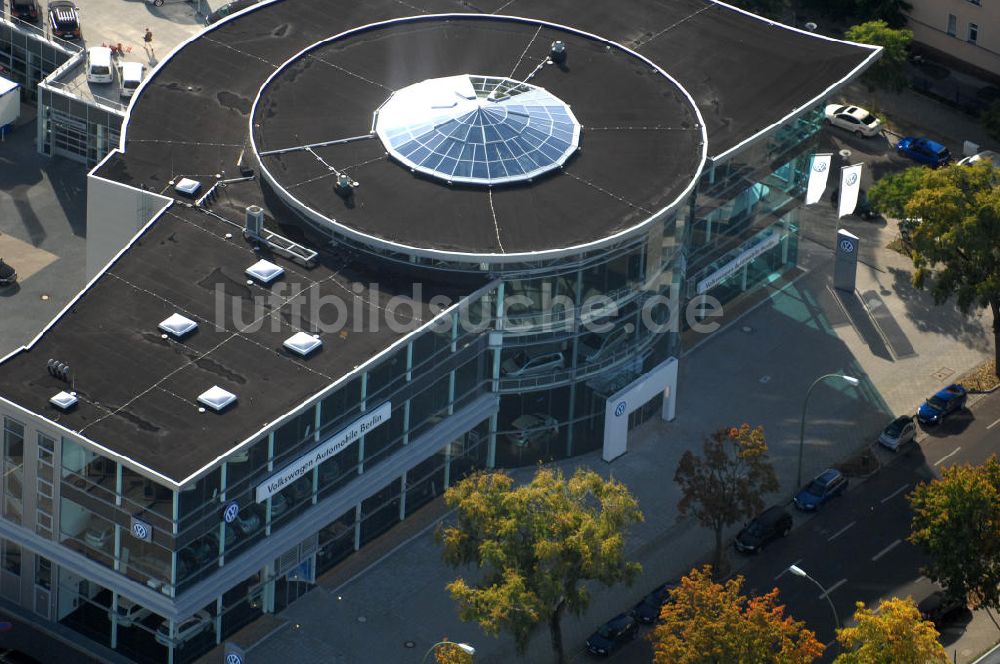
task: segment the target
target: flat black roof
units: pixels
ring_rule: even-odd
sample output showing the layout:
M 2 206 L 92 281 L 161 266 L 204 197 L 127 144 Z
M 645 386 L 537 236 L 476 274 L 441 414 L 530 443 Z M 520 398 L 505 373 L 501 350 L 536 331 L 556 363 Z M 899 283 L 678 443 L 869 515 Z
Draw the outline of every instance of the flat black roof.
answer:
M 266 289 L 246 285 L 243 270 L 257 258 L 238 232 L 199 210 L 174 205 L 28 351 L 22 351 L 0 366 L 0 396 L 46 416 L 177 483 L 401 338 L 388 328 L 326 339 L 319 355 L 302 361 L 284 353 L 280 344 L 294 330 L 281 323 L 278 332 L 215 331 L 208 323 L 183 343 L 162 339 L 155 325 L 177 310 L 210 320 L 216 283 L 238 292 L 263 293 Z M 333 3 L 328 0 L 282 0 L 217 25 L 172 54 L 155 71 L 134 100 L 124 132 L 126 153 L 109 159 L 94 175 L 164 193 L 178 175 L 232 177 L 247 160 L 250 109 L 263 81 L 290 58 L 312 44 L 355 27 L 408 15 L 457 12 L 504 13 L 560 23 L 616 41 L 659 64 L 690 93 L 705 119 L 710 157 L 723 155 L 823 96 L 866 66 L 872 50 L 790 30 L 708 0 L 621 0 L 611 3 L 547 0 L 363 0 Z M 672 150 L 653 155 L 646 144 L 627 142 L 632 155 L 614 154 L 624 143 L 610 132 L 585 133 L 583 158 L 571 161 L 568 173 L 550 177 L 542 187 L 514 187 L 493 192 L 498 219 L 531 226 L 540 245 L 596 235 L 589 212 L 599 210 L 604 233 L 635 218 L 630 196 L 649 202 L 669 197 L 679 184 L 670 180 Z M 372 151 L 374 141 L 356 144 L 356 174 L 361 186 L 357 203 L 376 197 L 388 213 L 383 221 L 355 207 L 358 223 L 392 238 L 399 204 L 390 201 L 397 183 L 410 202 L 416 190 L 441 210 L 422 229 L 442 245 L 454 239 L 454 247 L 490 246 L 483 220 L 482 192 L 420 182 Z M 657 108 L 670 108 L 676 92 L 663 87 L 662 78 L 625 72 L 619 81 L 606 79 L 616 71 L 595 54 L 584 60 L 597 79 L 578 87 L 574 67 L 587 48 L 577 43 L 570 52 L 569 72 L 547 68 L 538 82 L 571 103 L 578 94 L 582 122 L 597 128 L 603 119 L 586 115 L 600 84 L 620 95 L 624 80 L 643 89 L 636 112 L 646 117 Z M 344 292 L 353 283 L 383 282 L 383 293 L 405 292 L 415 278 L 395 264 L 389 270 L 341 250 L 323 254 L 320 266 L 308 271 L 280 259 L 291 278 L 320 291 Z M 228 188 L 213 206 L 238 221 L 246 203 L 262 204 L 285 234 L 297 232 L 294 217 L 257 181 Z M 60 414 L 47 400 L 65 386 L 45 372 L 49 357 L 71 365 L 82 400 L 74 412 Z M 240 401 L 223 415 L 197 412 L 196 396 L 215 383 L 237 394 Z M 590 151 L 646 163 L 649 171 L 668 175 L 661 181 L 602 169 Z M 470 293 L 486 283 L 478 276 L 465 283 L 430 284 L 423 274 L 424 295 Z M 456 54 L 465 61 L 451 73 L 473 73 L 468 58 L 491 56 L 466 39 Z M 413 77 L 420 75 L 422 58 L 401 54 Z M 492 42 L 514 67 L 511 47 Z M 475 221 L 460 235 L 453 230 L 467 216 Z M 439 73 L 442 60 L 431 53 L 427 62 Z M 317 99 L 307 95 L 296 103 L 307 106 Z M 352 117 L 375 101 L 367 98 Z M 477 66 L 500 66 L 487 59 Z
M 403 16 L 456 12 L 500 13 L 545 20 L 577 28 L 622 44 L 651 59 L 676 79 L 693 97 L 706 123 L 709 158 L 720 156 L 828 92 L 858 72 L 872 56 L 872 49 L 796 31 L 709 0 L 619 0 L 613 3 L 581 2 L 574 0 L 408 0 L 360 0 L 331 6 L 329 0 L 285 0 L 261 6 L 235 19 L 218 25 L 182 48 L 159 67 L 135 101 L 127 128 L 127 154 L 115 178 L 159 190 L 175 172 L 212 173 L 222 170 L 231 173 L 247 142 L 247 117 L 261 83 L 289 58 L 320 40 L 360 26 Z
M 380 269 L 369 257 L 341 251 L 323 253 L 314 269 L 254 249 L 237 228 L 199 209 L 175 204 L 128 249 L 31 349 L 17 353 L 0 366 L 0 395 L 178 483 L 385 349 L 434 316 L 425 302 L 437 294 L 454 301 L 485 284 L 481 278 L 434 283 L 424 276 L 414 317 L 408 305 L 384 311 L 388 299 L 396 295 L 410 296 L 414 276 Z M 49 398 L 69 386 L 48 374 L 46 365 L 49 358 L 70 365 L 80 403 L 68 413 L 48 404 Z M 320 334 L 324 346 L 304 359 L 281 347 L 284 341 L 298 331 L 312 333 L 340 322 L 344 332 Z M 216 384 L 237 395 L 238 401 L 221 413 L 199 411 L 198 396 Z M 262 257 L 283 267 L 286 275 L 269 285 L 249 284 L 244 271 Z M 198 322 L 198 330 L 182 339 L 164 338 L 157 325 L 175 312 Z M 337 298 L 346 305 L 341 313 L 320 298 Z M 216 312 L 217 287 L 227 303 L 223 312 Z M 288 296 L 302 291 L 298 304 Z M 286 301 L 264 299 L 273 293 Z M 389 314 L 399 325 L 387 325 Z M 358 297 L 364 306 L 353 306 Z
M 255 145 L 271 178 L 302 204 L 364 236 L 404 246 L 473 254 L 504 254 L 539 252 L 596 242 L 638 225 L 675 202 L 693 183 L 703 156 L 703 129 L 691 102 L 678 86 L 643 60 L 604 42 L 541 23 L 481 17 L 395 22 L 329 42 L 303 54 L 268 82 L 253 117 Z M 561 169 L 530 182 L 492 187 L 448 183 L 417 173 L 388 156 L 380 138 L 318 146 L 314 144 L 369 134 L 374 113 L 395 90 L 427 79 L 467 74 L 524 79 L 534 71 L 530 81 L 568 104 L 582 127 L 580 148 Z M 338 170 L 348 173 L 359 185 L 347 200 L 334 187 Z M 555 40 L 566 43 L 568 57 L 564 65 L 543 65 Z M 305 145 L 316 147 L 273 153 Z

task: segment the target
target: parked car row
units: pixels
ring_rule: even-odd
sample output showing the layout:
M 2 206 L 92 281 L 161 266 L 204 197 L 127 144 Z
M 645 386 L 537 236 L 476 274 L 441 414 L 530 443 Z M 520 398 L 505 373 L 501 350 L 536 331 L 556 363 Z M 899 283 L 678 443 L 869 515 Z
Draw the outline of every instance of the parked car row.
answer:
M 586 641 L 587 649 L 591 654 L 602 656 L 610 655 L 637 636 L 640 624 L 653 624 L 657 622 L 662 608 L 669 600 L 671 590 L 678 585 L 673 582 L 668 582 L 655 588 L 640 600 L 631 611 L 617 615 L 596 629 Z
M 951 384 L 940 390 L 930 397 L 919 407 L 915 416 L 906 415 L 895 418 L 883 429 L 878 438 L 878 443 L 884 447 L 894 452 L 898 452 L 903 446 L 915 440 L 917 430 L 916 425 L 917 421 L 924 426 L 931 426 L 939 424 L 952 415 L 965 409 L 968 396 L 967 391 L 962 384 Z

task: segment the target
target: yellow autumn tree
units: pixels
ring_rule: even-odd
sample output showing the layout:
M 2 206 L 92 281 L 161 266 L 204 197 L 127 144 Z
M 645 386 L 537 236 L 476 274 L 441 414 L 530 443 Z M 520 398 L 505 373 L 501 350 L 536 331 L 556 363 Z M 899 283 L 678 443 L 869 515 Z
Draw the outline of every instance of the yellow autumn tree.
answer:
M 649 635 L 654 651 L 653 664 L 811 664 L 822 654 L 824 647 L 804 623 L 784 615 L 784 607 L 779 604 L 777 587 L 763 596 L 746 597 L 741 593 L 743 581 L 741 576 L 719 583 L 713 582 L 711 566 L 692 570 L 671 593 L 670 600 L 661 611 L 661 621 Z
M 858 602 L 854 618 L 856 626 L 838 629 L 837 639 L 845 651 L 834 660 L 835 664 L 882 664 L 888 662 L 906 662 L 910 664 L 946 664 L 949 660 L 944 649 L 937 639 L 939 635 L 932 622 L 923 620 L 912 598 L 891 598 L 881 601 L 876 611 L 869 610 L 862 602 Z
M 437 664 L 473 664 L 474 659 L 472 655 L 464 651 L 456 644 L 444 639 L 445 643 L 437 647 L 434 652 Z

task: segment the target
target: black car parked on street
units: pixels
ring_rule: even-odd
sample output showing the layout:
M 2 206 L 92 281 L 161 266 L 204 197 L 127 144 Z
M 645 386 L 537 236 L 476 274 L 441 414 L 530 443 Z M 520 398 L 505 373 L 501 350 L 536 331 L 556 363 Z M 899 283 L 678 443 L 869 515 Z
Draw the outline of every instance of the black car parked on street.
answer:
M 758 553 L 769 542 L 779 537 L 787 536 L 792 526 L 792 516 L 783 508 L 779 506 L 774 506 L 760 513 L 739 532 L 734 542 L 735 548 L 739 551 L 745 553 Z
M 634 617 L 623 613 L 613 618 L 597 629 L 587 640 L 587 648 L 590 653 L 598 655 L 608 655 L 636 637 L 638 630 L 638 623 Z

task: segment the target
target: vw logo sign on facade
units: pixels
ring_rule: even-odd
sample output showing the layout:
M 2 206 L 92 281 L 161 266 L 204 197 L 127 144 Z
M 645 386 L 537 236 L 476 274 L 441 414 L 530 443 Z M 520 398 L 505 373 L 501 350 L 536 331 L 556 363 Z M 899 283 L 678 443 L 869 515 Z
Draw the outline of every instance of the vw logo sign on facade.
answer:
M 858 181 L 858 177 L 856 173 L 851 173 L 847 178 L 846 183 L 848 186 L 852 186 Z
M 152 529 L 149 524 L 137 518 L 133 517 L 131 520 L 130 530 L 133 537 L 140 540 L 149 542 L 151 541 Z
M 620 417 L 625 414 L 627 407 L 627 403 L 624 401 L 622 401 L 617 404 L 615 408 L 614 413 L 616 417 Z
M 846 239 L 842 239 L 840 242 L 840 249 L 845 253 L 853 253 L 855 249 L 854 243 L 850 240 Z
M 239 513 L 239 504 L 234 501 L 227 505 L 224 511 L 224 521 L 228 524 L 233 522 L 237 517 Z
M 818 161 L 814 164 L 813 169 L 817 172 L 824 172 L 827 168 L 827 163 L 824 161 Z
M 226 654 L 225 660 L 226 664 L 243 664 L 243 658 L 237 653 L 231 652 Z

